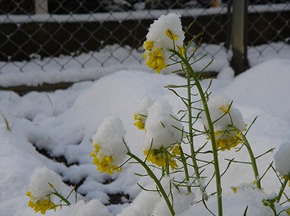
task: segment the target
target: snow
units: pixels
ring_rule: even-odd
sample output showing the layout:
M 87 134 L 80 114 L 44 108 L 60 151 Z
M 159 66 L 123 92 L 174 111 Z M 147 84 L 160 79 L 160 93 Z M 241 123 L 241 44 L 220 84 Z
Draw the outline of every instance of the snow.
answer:
M 83 201 L 81 201 L 73 205 L 70 210 L 70 216 L 84 216 L 82 215 L 91 216 L 112 216 L 112 215 L 105 206 L 101 204 L 98 200 L 94 199 L 93 199 L 86 203 Z
M 36 169 L 31 177 L 29 186 L 29 190 L 31 193 L 31 195 L 36 201 L 44 198 L 48 195 L 54 192 L 54 188 L 57 191 L 61 192 L 65 186 L 61 179 L 61 177 L 53 171 L 48 169 L 45 167 L 37 169 Z M 53 188 L 49 185 L 53 185 Z
M 180 21 L 181 15 L 175 14 L 171 14 L 171 13 L 167 15 L 162 15 L 159 19 L 154 21 L 150 26 L 147 34 L 146 37 L 147 40 L 152 41 L 158 45 L 155 46 L 164 48 L 169 50 L 173 49 L 177 50 L 178 46 L 182 46 L 185 37 L 182 28 L 181 19 Z M 172 37 L 170 37 L 164 33 L 168 30 L 169 30 L 171 31 Z M 177 35 L 177 38 L 173 44 L 173 35 Z
M 287 176 L 290 171 L 289 159 L 290 149 L 290 142 L 286 142 L 281 145 L 278 150 L 275 154 L 274 157 L 275 161 L 275 165 L 276 169 L 279 173 L 279 174 L 283 176 Z
M 95 135 L 92 137 L 92 141 L 94 145 L 95 145 L 97 149 L 95 149 L 97 158 L 101 159 L 102 158 L 106 156 L 112 156 L 112 165 L 113 165 L 117 167 L 122 164 L 125 160 L 127 151 L 126 147 L 123 142 L 122 138 L 125 136 L 126 132 L 124 128 L 123 127 L 122 122 L 118 117 L 114 116 L 108 116 L 110 117 L 105 118 L 102 123 Z
M 135 164 L 126 164 L 122 172 L 113 175 L 101 174 L 96 170 L 89 155 L 92 151 L 91 138 L 105 117 L 113 115 L 118 116 L 123 122 L 123 126 L 127 130 L 126 141 L 130 146 L 131 151 L 142 156 L 142 152 L 138 153 L 144 141 L 144 132 L 137 129 L 134 125 L 134 114 L 145 96 L 156 100 L 166 100 L 172 107 L 175 114 L 182 106 L 179 100 L 171 93 L 162 86 L 169 84 L 181 84 L 185 82 L 184 78 L 169 74 L 157 74 L 146 71 L 127 70 L 120 71 L 108 75 L 98 80 L 78 83 L 67 89 L 44 93 L 34 92 L 19 96 L 12 92 L 6 91 L 0 91 L 0 104 L 1 110 L 11 126 L 11 132 L 7 131 L 3 119 L 1 119 L 1 158 L 1 183 L 0 209 L 3 216 L 14 215 L 32 215 L 33 211 L 26 205 L 29 199 L 25 194 L 29 190 L 28 185 L 35 169 L 39 167 L 46 167 L 61 175 L 62 179 L 73 184 L 83 180 L 83 184 L 78 188 L 78 192 L 86 195 L 85 200 L 96 199 L 106 205 L 109 200 L 108 194 L 121 193 L 129 193 L 132 199 L 136 198 L 129 206 L 124 199 L 125 204 L 107 206 L 108 209 L 114 216 L 123 211 L 120 215 L 129 215 L 144 207 L 144 211 L 159 197 L 149 192 L 141 192 L 136 184 L 137 180 L 141 185 L 147 185 L 151 183 L 147 178 L 141 179 L 133 174 L 144 172 Z M 252 68 L 232 80 L 222 79 L 215 79 L 210 89 L 216 94 L 222 94 L 233 99 L 235 105 L 244 116 L 245 122 L 250 123 L 258 114 L 258 119 L 248 134 L 248 138 L 252 144 L 253 151 L 258 155 L 272 148 L 278 148 L 282 143 L 289 142 L 290 136 L 288 132 L 290 128 L 289 116 L 290 108 L 289 87 L 287 83 L 290 79 L 289 69 L 290 61 L 283 59 L 273 59 Z M 232 194 L 231 187 L 244 183 L 252 182 L 254 178 L 250 167 L 234 163 L 223 178 L 224 203 L 227 215 L 231 215 L 234 208 L 238 206 L 235 211 L 243 212 L 248 204 L 259 207 L 255 203 L 262 196 L 267 195 L 252 193 L 251 200 L 247 201 L 248 193 Z M 277 192 L 280 184 L 274 174 L 269 172 L 262 181 L 265 192 L 270 193 Z M 223 158 L 249 158 L 245 150 L 240 152 L 228 151 L 220 153 L 220 158 L 223 168 L 227 164 Z M 268 153 L 258 160 L 260 172 L 264 172 L 273 160 L 273 153 Z M 67 165 L 51 160 L 36 151 L 35 147 L 46 150 L 52 157 L 65 156 Z M 48 215 L 69 215 L 67 208 L 53 212 L 47 212 Z M 195 211 L 205 211 L 199 205 L 188 208 Z M 210 201 L 209 206 L 215 210 L 215 201 Z M 207 86 L 209 81 L 204 79 L 203 86 Z M 102 184 L 109 179 L 112 183 Z M 76 205 L 85 206 L 85 203 Z
M 248 70 L 248 73 L 244 73 L 237 77 L 229 86 L 224 89 L 225 94 L 226 94 L 235 101 L 239 103 L 244 103 L 253 106 L 258 107 L 271 113 L 285 119 L 290 120 L 290 113 L 288 108 L 290 97 L 289 95 L 285 95 L 284 100 L 280 95 L 286 94 L 283 92 L 288 89 L 290 77 L 289 70 L 290 65 L 289 60 L 279 59 L 272 59 L 267 61 L 263 64 L 258 65 Z M 274 97 L 268 97 L 272 95 Z M 276 66 L 279 65 L 279 68 Z
M 97 171 L 90 154 L 93 150 L 92 137 L 98 144 L 100 136 L 110 143 L 109 137 L 103 133 L 95 135 L 98 128 L 110 127 L 110 123 L 104 126 L 103 122 L 119 122 L 111 128 L 111 133 L 124 138 L 131 152 L 144 159 L 143 151 L 147 131 L 137 129 L 134 123 L 134 114 L 140 112 L 148 116 L 145 125 L 150 135 L 151 125 L 154 130 L 159 130 L 161 124 L 153 125 L 159 120 L 166 125 L 173 125 L 173 120 L 163 113 L 177 114 L 179 110 L 184 109 L 184 105 L 177 96 L 163 87 L 169 84 L 183 85 L 187 82 L 183 77 L 168 73 L 157 74 L 137 64 L 132 66 L 135 58 L 123 63 L 121 67 L 113 62 L 103 69 L 99 69 L 92 63 L 91 67 L 81 69 L 70 65 L 68 70 L 59 72 L 54 65 L 46 64 L 50 71 L 47 75 L 26 62 L 26 72 L 21 75 L 8 72 L 14 65 L 8 63 L 9 70 L 0 75 L 0 85 L 11 86 L 18 84 L 37 85 L 44 82 L 53 83 L 60 81 L 79 81 L 67 89 L 50 92 L 31 92 L 20 96 L 10 91 L 0 91 L 0 108 L 3 115 L 0 119 L 0 211 L 2 216 L 18 215 L 23 216 L 40 215 L 28 207 L 29 197 L 25 195 L 32 188 L 38 188 L 40 194 L 44 194 L 46 183 L 36 184 L 40 174 L 52 176 L 55 187 L 59 184 L 57 179 L 61 178 L 68 185 L 76 185 L 78 202 L 74 203 L 74 194 L 70 199 L 73 204 L 69 207 L 57 208 L 56 212 L 48 210 L 47 215 L 67 215 L 71 216 L 88 215 L 117 215 L 121 216 L 140 215 L 168 216 L 168 210 L 157 192 L 142 191 L 137 184 L 152 190 L 156 189 L 154 183 L 147 177 L 140 177 L 146 173 L 140 165 L 126 162 L 122 171 L 110 175 Z M 283 143 L 290 143 L 290 99 L 289 95 L 290 67 L 290 60 L 284 57 L 278 58 L 268 57 L 259 64 L 257 60 L 251 59 L 256 65 L 235 78 L 225 54 L 217 62 L 221 66 L 214 68 L 221 72 L 211 85 L 212 95 L 223 95 L 229 99 L 224 104 L 234 100 L 232 109 L 234 116 L 243 117 L 240 130 L 245 123 L 250 124 L 257 115 L 258 118 L 247 135 L 249 141 L 256 156 L 264 155 L 256 159 L 261 176 L 267 170 L 274 159 L 274 152 L 276 152 L 275 160 L 284 164 L 286 156 L 281 154 L 281 150 L 285 153 Z M 245 148 L 219 152 L 221 170 L 229 170 L 222 176 L 224 215 L 243 215 L 247 208 L 247 216 L 273 215 L 270 208 L 262 204 L 262 200 L 274 198 L 280 187 L 280 182 L 271 168 L 262 179 L 263 192 L 253 186 L 254 176 L 250 165 L 232 162 L 229 167 L 229 160 L 242 161 L 249 161 L 249 156 Z M 162 182 L 166 185 L 165 190 L 173 194 L 176 213 L 183 216 L 209 214 L 201 202 L 197 203 L 200 197 L 198 190 L 189 195 L 168 186 L 170 179 L 163 177 Z M 211 196 L 206 205 L 213 213 L 217 211 L 215 196 Z M 196 146 L 202 146 L 208 138 L 200 135 L 195 141 Z M 210 183 L 207 188 L 209 194 L 216 192 L 214 183 Z M 117 205 L 111 203 L 113 195 L 118 195 L 120 199 Z M 209 86 L 210 80 L 204 79 L 201 83 L 204 90 Z M 203 175 L 211 176 L 213 168 L 204 170 Z M 202 160 L 211 160 L 210 154 L 203 154 Z M 64 61 L 66 57 L 54 58 L 56 62 Z M 64 195 L 72 188 L 65 186 Z M 286 171 L 276 162 L 278 170 Z M 280 212 L 287 207 L 276 206 Z M 197 127 L 202 127 L 202 121 L 197 121 Z M 80 58 L 88 58 L 85 53 Z M 4 123 L 6 118 L 10 128 Z M 179 93 L 184 96 L 182 88 Z M 167 140 L 173 132 L 170 131 Z M 285 192 L 289 194 L 289 187 Z M 281 216 L 287 214 L 282 211 Z
M 172 145 L 180 142 L 182 135 L 181 131 L 182 129 L 182 124 L 171 117 L 177 118 L 172 111 L 172 108 L 167 101 L 163 100 L 157 100 L 152 106 L 148 108 L 148 116 L 145 123 L 145 137 L 144 150 L 153 149 L 158 149 L 162 147 L 166 148 Z M 179 127 L 180 131 L 175 129 Z

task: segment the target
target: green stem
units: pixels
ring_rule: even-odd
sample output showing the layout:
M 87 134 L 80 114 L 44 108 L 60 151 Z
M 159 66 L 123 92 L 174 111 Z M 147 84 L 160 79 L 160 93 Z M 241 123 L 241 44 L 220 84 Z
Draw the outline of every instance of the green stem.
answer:
M 288 173 L 288 174 L 285 179 L 285 180 L 280 189 L 279 194 L 278 194 L 276 199 L 279 204 L 280 201 L 286 186 L 290 178 L 290 173 Z
M 180 53 L 176 53 L 180 58 L 186 67 L 187 70 L 190 75 L 194 80 L 202 102 L 207 120 L 209 129 L 210 138 L 211 140 L 213 157 L 216 181 L 217 197 L 218 211 L 218 215 L 221 216 L 223 215 L 222 204 L 222 195 L 221 178 L 219 166 L 218 154 L 217 149 L 215 138 L 213 125 L 208 107 L 206 98 L 201 85 L 197 76 L 187 59 L 183 57 Z
M 173 206 L 170 201 L 162 185 L 159 180 L 147 164 L 135 155 L 133 154 L 129 151 L 127 154 L 132 158 L 134 159 L 140 164 L 144 167 L 148 174 L 154 181 L 163 197 L 170 211 L 172 216 L 176 215 L 175 214 L 173 207 Z
M 69 206 L 72 204 L 67 200 L 67 199 L 57 192 L 52 193 L 58 197 L 63 201 Z
M 190 74 L 187 73 L 186 75 L 187 79 L 187 98 L 188 102 L 187 106 L 188 118 L 188 128 L 189 126 L 188 132 L 189 130 L 188 134 L 189 138 L 191 155 L 193 166 L 197 180 L 200 182 L 197 183 L 200 183 L 201 176 L 200 178 L 199 168 L 197 163 L 196 154 L 194 147 L 193 135 L 192 120 L 192 109 L 191 102 L 192 104 L 191 97 L 191 87 L 190 78 Z M 207 198 L 206 192 L 202 184 L 199 184 L 199 187 L 202 193 L 203 197 Z
M 241 134 L 241 136 L 242 140 L 246 147 L 248 151 L 250 157 L 251 163 L 253 170 L 255 178 L 257 188 L 262 189 L 260 176 L 259 175 L 258 167 L 257 166 L 256 159 L 253 152 L 249 142 L 248 141 L 245 135 L 236 127 L 232 125 L 231 127 L 233 127 L 237 132 Z
M 188 169 L 186 161 L 184 154 L 184 153 L 181 146 L 179 146 L 180 150 L 180 154 L 182 165 L 183 163 L 183 167 L 185 174 L 185 178 L 187 185 L 187 190 L 190 194 L 192 191 L 191 192 L 191 187 L 192 186 L 188 185 L 190 179 L 189 176 Z

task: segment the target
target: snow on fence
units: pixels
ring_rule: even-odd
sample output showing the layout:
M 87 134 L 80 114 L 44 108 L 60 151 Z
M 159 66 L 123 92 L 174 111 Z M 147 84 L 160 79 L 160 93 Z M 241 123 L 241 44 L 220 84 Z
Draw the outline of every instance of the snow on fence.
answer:
M 23 72 L 30 69 L 46 71 L 54 64 L 53 70 L 66 70 L 77 66 L 81 68 L 94 67 L 93 65 L 104 66 L 111 65 L 117 62 L 121 64 L 129 60 L 141 62 L 142 44 L 150 24 L 163 13 L 174 12 L 181 13 L 184 26 L 188 26 L 195 19 L 194 27 L 189 31 L 188 38 L 203 32 L 201 53 L 208 53 L 213 59 L 226 56 L 229 60 L 234 52 L 230 48 L 233 35 L 230 30 L 235 28 L 231 21 L 234 16 L 232 8 L 232 1 L 237 2 L 236 0 L 224 1 L 212 0 L 145 0 L 114 0 L 110 1 L 76 0 L 0 0 L 0 74 L 7 73 L 12 70 Z M 244 16 L 246 39 L 246 46 L 255 47 L 257 57 L 261 57 L 268 50 L 267 46 L 260 46 L 268 44 L 277 55 L 286 47 L 290 40 L 290 0 L 261 1 L 249 0 L 247 7 L 248 16 Z M 245 49 L 242 58 L 247 58 L 247 49 Z M 217 65 L 210 70 L 220 70 Z M 104 55 L 96 54 L 100 52 L 105 53 Z

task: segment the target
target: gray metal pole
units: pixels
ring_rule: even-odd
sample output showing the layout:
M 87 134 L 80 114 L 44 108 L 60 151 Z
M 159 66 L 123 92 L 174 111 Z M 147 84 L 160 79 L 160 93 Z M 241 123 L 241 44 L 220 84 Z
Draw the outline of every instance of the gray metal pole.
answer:
M 232 51 L 233 55 L 231 61 L 231 65 L 234 70 L 236 75 L 240 74 L 248 68 L 247 51 L 247 34 L 248 12 L 248 0 L 233 0 L 233 6 L 232 21 L 231 30 L 232 34 L 231 39 Z

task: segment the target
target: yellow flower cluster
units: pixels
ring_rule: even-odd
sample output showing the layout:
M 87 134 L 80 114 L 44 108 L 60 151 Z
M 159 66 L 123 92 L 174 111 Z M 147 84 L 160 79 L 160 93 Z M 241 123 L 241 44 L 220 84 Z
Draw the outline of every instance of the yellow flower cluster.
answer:
M 98 144 L 94 144 L 94 150 L 90 155 L 90 157 L 93 157 L 93 165 L 94 163 L 97 167 L 97 171 L 98 170 L 102 173 L 106 172 L 111 175 L 115 172 L 114 171 L 118 172 L 122 171 L 122 167 L 118 167 L 114 165 L 112 165 L 113 161 L 113 157 L 109 155 L 102 155 L 104 156 L 99 155 L 100 149 L 101 148 Z
M 145 130 L 145 126 L 146 116 L 139 114 L 135 114 L 134 116 L 134 120 L 137 121 L 133 124 L 136 126 L 137 126 L 137 128 L 141 130 Z
M 222 151 L 229 150 L 232 148 L 236 147 L 238 144 L 242 143 L 242 140 L 240 139 L 241 135 L 240 133 L 236 135 L 228 136 L 225 135 L 230 132 L 220 130 L 220 131 L 215 132 L 215 137 L 219 137 L 216 140 L 217 149 L 218 148 L 222 150 Z
M 147 156 L 147 161 L 148 161 L 160 167 L 166 167 L 167 163 L 169 163 L 170 168 L 173 170 L 177 168 L 178 166 L 176 162 L 176 160 L 174 160 L 174 156 L 179 155 L 180 153 L 178 144 L 171 149 L 171 153 L 167 151 L 164 147 L 162 147 L 158 149 L 152 149 L 146 150 L 142 153 Z
M 148 67 L 151 68 L 157 72 L 160 73 L 162 69 L 168 68 L 167 67 L 167 60 L 165 56 L 165 52 L 166 52 L 168 48 L 164 47 L 157 46 L 155 42 L 154 44 L 154 41 L 148 40 L 144 42 L 143 47 L 145 50 L 145 54 L 144 52 L 143 57 L 146 61 L 145 62 Z M 165 31 L 165 35 L 173 41 L 173 43 L 178 40 L 178 35 L 174 34 L 172 30 L 168 29 Z
M 45 214 L 47 210 L 51 210 L 51 209 L 55 211 L 56 210 L 56 206 L 49 198 L 49 196 L 46 198 L 35 201 L 35 198 L 32 196 L 30 191 L 26 194 L 29 198 L 30 196 L 30 201 L 28 202 L 28 206 L 33 209 L 36 213 L 40 211 L 41 214 Z
M 166 64 L 164 55 L 162 51 L 162 48 L 155 47 L 149 48 L 150 47 L 145 44 L 147 43 L 154 44 L 154 42 L 152 41 L 145 41 L 143 46 L 145 50 L 145 54 L 144 52 L 143 57 L 147 61 L 145 62 L 148 67 L 154 70 L 159 73 L 162 71 L 160 70 L 167 68 L 167 64 Z

